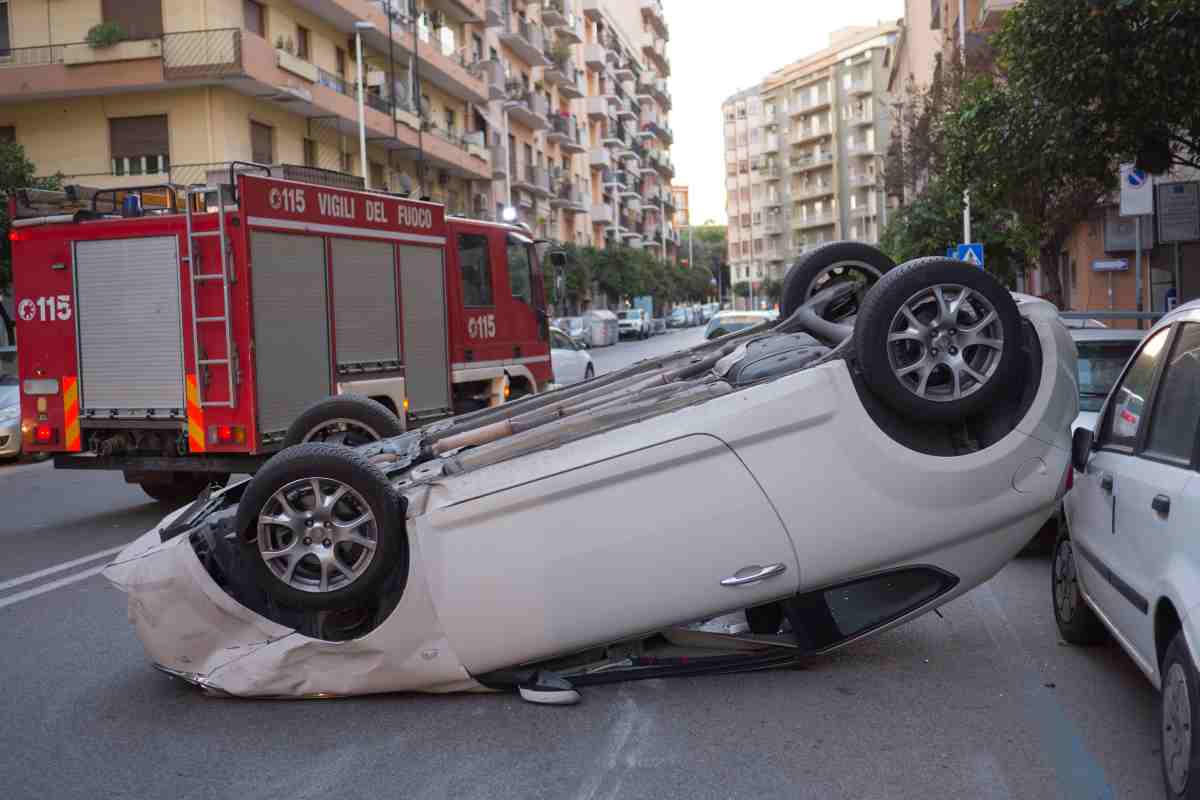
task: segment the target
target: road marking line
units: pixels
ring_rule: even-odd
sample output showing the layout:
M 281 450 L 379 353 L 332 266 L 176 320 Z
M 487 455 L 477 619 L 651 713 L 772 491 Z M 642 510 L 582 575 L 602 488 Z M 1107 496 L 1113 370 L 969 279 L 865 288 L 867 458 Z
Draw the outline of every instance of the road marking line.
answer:
M 0 601 L 0 609 L 83 580 L 100 574 L 107 565 L 103 565 L 43 585 L 29 590 L 12 595 Z
M 39 571 L 5 581 L 0 583 L 0 592 L 38 579 L 82 565 L 100 558 L 114 555 L 124 549 L 128 545 L 121 545 L 116 547 L 108 549 L 70 561 L 58 564 Z

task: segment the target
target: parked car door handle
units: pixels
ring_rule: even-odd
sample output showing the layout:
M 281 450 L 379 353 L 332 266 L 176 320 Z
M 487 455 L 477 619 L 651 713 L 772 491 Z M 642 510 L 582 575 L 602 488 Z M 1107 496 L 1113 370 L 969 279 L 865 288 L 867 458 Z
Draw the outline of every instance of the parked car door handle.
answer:
M 1106 474 L 1102 474 L 1100 483 L 1102 490 L 1110 493 L 1113 489 L 1114 482 L 1112 474 Z
M 1162 494 L 1158 494 L 1152 501 L 1152 509 L 1157 513 L 1163 516 L 1169 516 L 1171 501 L 1169 496 Z
M 786 570 L 785 564 L 778 563 L 765 567 L 761 567 L 757 565 L 746 567 L 740 570 L 733 576 L 721 580 L 721 586 L 734 587 L 752 584 L 783 574 Z

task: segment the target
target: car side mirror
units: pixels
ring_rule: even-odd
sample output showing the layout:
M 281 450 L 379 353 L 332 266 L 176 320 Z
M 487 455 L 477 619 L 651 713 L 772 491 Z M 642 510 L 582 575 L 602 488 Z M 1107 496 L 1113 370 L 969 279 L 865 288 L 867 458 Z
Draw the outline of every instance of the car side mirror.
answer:
M 1072 440 L 1072 464 L 1075 471 L 1085 472 L 1094 441 L 1094 434 L 1092 430 L 1081 426 L 1075 430 Z
M 548 255 L 549 263 L 556 268 L 565 268 L 568 264 L 567 256 L 565 252 L 561 251 L 551 251 Z

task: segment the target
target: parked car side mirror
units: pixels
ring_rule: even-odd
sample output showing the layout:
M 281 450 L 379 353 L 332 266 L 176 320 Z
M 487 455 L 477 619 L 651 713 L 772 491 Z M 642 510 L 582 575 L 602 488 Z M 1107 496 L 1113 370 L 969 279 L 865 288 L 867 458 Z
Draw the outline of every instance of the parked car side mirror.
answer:
M 1072 442 L 1072 465 L 1075 470 L 1081 472 L 1085 471 L 1094 442 L 1094 432 L 1085 427 L 1079 427 L 1074 431 Z
M 565 268 L 568 264 L 566 253 L 562 251 L 551 251 L 548 255 L 549 263 L 556 268 Z

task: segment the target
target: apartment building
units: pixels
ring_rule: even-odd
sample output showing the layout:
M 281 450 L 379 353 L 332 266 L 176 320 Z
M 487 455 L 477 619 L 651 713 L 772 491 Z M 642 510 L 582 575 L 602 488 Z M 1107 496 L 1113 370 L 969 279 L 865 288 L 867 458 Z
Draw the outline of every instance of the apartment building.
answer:
M 887 220 L 888 206 L 884 199 L 883 164 L 890 131 L 887 88 L 891 60 L 900 28 L 895 23 L 849 28 L 834 32 L 826 49 L 773 72 L 759 85 L 734 95 L 723 103 L 726 147 L 726 187 L 729 222 L 729 259 L 734 282 L 781 280 L 788 265 L 807 250 L 829 241 L 852 239 L 875 243 Z
M 70 181 L 105 187 L 208 182 L 235 161 L 299 164 L 350 175 L 366 187 L 430 197 L 460 214 L 497 219 L 509 205 L 543 237 L 599 245 L 626 232 L 608 219 L 593 220 L 592 211 L 617 198 L 616 174 L 638 189 L 623 206 L 611 205 L 633 223 L 631 205 L 663 207 L 658 189 L 670 182 L 667 26 L 658 0 L 153 0 L 0 0 L 0 136 L 17 140 L 42 174 L 62 173 Z M 612 150 L 611 170 L 595 170 L 591 152 L 619 122 L 634 155 Z M 359 153 L 357 29 L 362 31 L 367 175 Z M 587 113 L 594 96 L 603 99 L 614 123 L 609 128 L 591 122 Z M 591 43 L 601 48 L 604 60 L 594 72 L 584 69 Z M 637 233 L 653 215 L 638 211 Z
M 942 60 L 944 44 L 942 24 L 943 6 L 949 0 L 905 0 L 904 16 L 898 36 L 889 76 L 889 92 L 894 95 L 902 93 L 909 87 L 918 88 L 927 87 L 932 83 L 935 72 Z
M 680 185 L 676 184 L 671 186 L 671 191 L 675 201 L 674 225 L 677 230 L 682 230 L 691 224 L 689 205 L 689 187 L 685 185 Z

